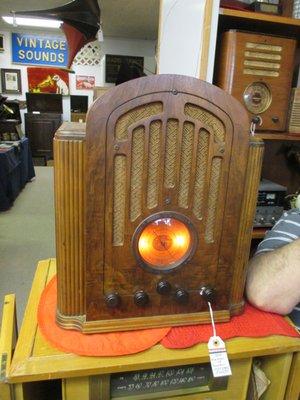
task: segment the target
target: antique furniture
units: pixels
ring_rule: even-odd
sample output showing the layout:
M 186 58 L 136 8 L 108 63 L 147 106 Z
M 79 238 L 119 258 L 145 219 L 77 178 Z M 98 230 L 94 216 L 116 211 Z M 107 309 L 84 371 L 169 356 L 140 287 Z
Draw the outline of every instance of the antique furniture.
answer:
M 58 129 L 62 122 L 62 115 L 63 111 L 62 104 L 62 95 L 58 94 L 32 93 L 26 93 L 27 109 L 28 112 L 25 115 L 25 131 L 26 135 L 29 139 L 33 157 L 43 157 L 46 163 L 47 160 L 53 158 L 53 138 L 56 130 Z
M 209 359 L 208 355 L 207 344 L 203 343 L 187 349 L 177 350 L 166 349 L 159 344 L 146 351 L 134 355 L 117 357 L 83 357 L 70 353 L 61 352 L 45 341 L 37 324 L 37 309 L 42 291 L 55 273 L 55 259 L 40 261 L 36 272 L 16 347 L 15 343 L 16 339 L 14 317 L 14 299 L 12 295 L 5 298 L 2 327 L 0 338 L 0 358 L 3 366 L 0 384 L 0 400 L 35 400 L 49 398 L 49 392 L 57 393 L 50 398 L 93 400 L 127 399 L 134 400 L 148 399 L 197 400 L 205 399 L 222 400 L 245 400 L 253 360 L 259 356 L 263 369 L 271 383 L 263 398 L 267 400 L 297 400 L 300 390 L 300 382 L 298 378 L 300 365 L 299 353 L 300 347 L 299 338 L 276 336 L 257 338 L 236 338 L 225 341 L 232 369 L 232 375 L 228 380 L 226 389 L 214 390 L 205 385 L 171 391 L 171 388 L 165 388 L 155 393 L 140 395 L 127 384 L 126 377 L 135 372 L 140 375 L 146 370 L 150 370 L 154 373 L 163 367 L 172 370 L 177 367 L 186 368 L 195 364 L 206 366 Z M 124 390 L 129 391 L 128 396 L 119 397 L 120 390 L 116 390 L 115 381 L 126 383 Z M 133 382 L 137 385 L 144 382 L 139 379 Z M 218 380 L 221 387 L 224 380 Z M 15 348 L 14 354 L 11 348 Z
M 230 316 L 243 311 L 244 268 L 248 259 L 262 153 L 262 141 L 250 140 L 248 118 L 244 109 L 234 98 L 218 88 L 197 79 L 182 76 L 162 75 L 142 78 L 113 88 L 96 101 L 89 111 L 85 134 L 83 125 L 63 125 L 56 134 L 54 142 L 55 158 L 55 190 L 58 279 L 58 298 L 57 321 L 63 327 L 80 329 L 87 333 L 169 325 L 192 324 L 209 321 L 208 300 L 214 303 L 216 320 L 228 320 Z

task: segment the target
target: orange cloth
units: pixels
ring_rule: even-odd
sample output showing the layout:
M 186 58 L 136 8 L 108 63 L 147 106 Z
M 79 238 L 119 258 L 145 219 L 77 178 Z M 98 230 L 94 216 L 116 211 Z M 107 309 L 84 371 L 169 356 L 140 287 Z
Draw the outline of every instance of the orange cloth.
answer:
M 221 337 L 223 340 L 235 337 L 264 337 L 274 335 L 280 335 L 296 337 L 300 337 L 298 331 L 285 320 L 282 316 L 275 314 L 261 311 L 248 304 L 246 304 L 244 313 L 238 316 L 232 317 L 229 322 L 221 323 L 216 324 L 217 335 Z M 199 325 L 179 327 L 172 328 L 165 338 L 162 339 L 161 344 L 168 348 L 187 348 L 201 342 L 207 342 L 212 335 L 212 324 L 202 324 L 204 325 Z
M 200 342 L 207 342 L 212 333 L 212 329 L 211 324 L 206 324 L 180 327 L 152 329 L 124 332 L 93 334 L 83 334 L 77 331 L 61 329 L 55 322 L 57 287 L 56 277 L 54 277 L 45 288 L 41 297 L 38 310 L 38 322 L 40 330 L 46 339 L 55 347 L 63 351 L 88 356 L 115 356 L 138 353 L 151 347 L 159 342 L 167 348 L 183 348 L 190 347 Z M 261 337 L 273 335 L 281 335 L 299 337 L 299 333 L 282 317 L 275 314 L 263 312 L 247 304 L 242 315 L 234 317 L 229 322 L 216 324 L 217 333 L 223 339 L 227 339 L 239 336 L 250 337 Z
M 164 328 L 112 333 L 92 334 L 83 334 L 77 331 L 62 329 L 55 323 L 57 287 L 56 276 L 49 283 L 44 290 L 41 297 L 38 309 L 38 324 L 41 332 L 47 341 L 60 350 L 86 356 L 116 356 L 137 353 L 147 349 L 159 342 L 167 334 L 171 328 Z

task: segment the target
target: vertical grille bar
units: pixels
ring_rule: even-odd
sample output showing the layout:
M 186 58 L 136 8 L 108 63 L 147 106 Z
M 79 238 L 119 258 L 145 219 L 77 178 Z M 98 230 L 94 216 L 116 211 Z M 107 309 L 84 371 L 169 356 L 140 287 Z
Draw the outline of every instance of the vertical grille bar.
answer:
M 125 211 L 126 191 L 126 156 L 122 155 L 117 155 L 114 160 L 114 172 L 113 195 L 113 245 L 115 246 L 122 245 L 124 240 Z
M 214 241 L 215 220 L 216 218 L 217 205 L 219 192 L 219 188 L 221 171 L 221 167 L 222 159 L 219 157 L 214 157 L 212 161 L 211 174 L 210 185 L 209 190 L 208 205 L 207 218 L 205 232 L 205 240 L 209 243 Z
M 177 144 L 178 130 L 178 120 L 172 119 L 167 121 L 166 138 L 165 162 L 164 186 L 167 188 L 173 188 L 175 185 L 175 177 L 176 155 Z
M 185 122 L 183 126 L 183 131 L 181 151 L 180 169 L 179 186 L 179 190 L 178 205 L 183 208 L 188 208 L 189 188 L 189 184 L 191 172 L 193 153 L 194 126 L 193 123 Z
M 144 148 L 145 140 L 145 130 L 144 126 L 136 128 L 133 132 L 132 141 L 131 164 L 131 176 L 130 189 L 131 187 L 130 196 L 130 217 L 131 221 L 135 221 L 137 217 L 141 215 L 142 209 L 142 201 L 143 179 Z
M 151 209 L 157 206 L 158 202 L 159 176 L 160 152 L 161 144 L 161 133 L 162 121 L 155 121 L 150 124 L 149 141 L 148 168 L 147 193 L 147 208 Z
M 209 149 L 209 136 L 208 132 L 204 130 L 200 130 L 198 137 L 198 142 L 197 151 L 195 181 L 194 193 L 193 204 L 193 213 L 198 219 L 202 219 L 203 215 L 204 190 L 205 180 L 206 175 L 207 171 L 208 153 Z

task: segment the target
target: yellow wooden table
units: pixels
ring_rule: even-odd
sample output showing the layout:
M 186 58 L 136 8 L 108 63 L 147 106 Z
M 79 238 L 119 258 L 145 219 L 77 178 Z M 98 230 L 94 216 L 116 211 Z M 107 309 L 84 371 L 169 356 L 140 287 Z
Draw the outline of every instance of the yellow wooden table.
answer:
M 14 295 L 6 296 L 0 340 L 1 371 L 0 400 L 13 399 L 17 400 L 26 399 L 39 399 L 35 394 L 34 385 L 45 381 L 52 382 L 59 378 L 61 398 L 65 400 L 98 400 L 121 399 L 125 400 L 150 399 L 171 399 L 242 400 L 246 399 L 249 380 L 253 358 L 260 357 L 262 366 L 271 382 L 267 392 L 263 396 L 263 400 L 297 400 L 299 395 L 299 359 L 300 339 L 280 336 L 273 336 L 266 338 L 253 339 L 247 338 L 237 338 L 225 341 L 232 369 L 232 375 L 229 379 L 226 390 L 217 390 L 208 391 L 208 388 L 174 390 L 167 393 L 152 393 L 145 395 L 111 396 L 110 379 L 117 373 L 125 373 L 131 371 L 151 370 L 158 368 L 207 363 L 209 358 L 206 344 L 200 344 L 188 349 L 175 350 L 167 349 L 159 344 L 148 350 L 134 355 L 115 357 L 85 357 L 64 353 L 54 348 L 44 340 L 37 325 L 37 309 L 41 293 L 49 280 L 54 276 L 56 270 L 54 258 L 39 262 L 26 309 L 24 318 L 13 356 L 11 348 L 14 342 L 15 321 L 14 314 Z

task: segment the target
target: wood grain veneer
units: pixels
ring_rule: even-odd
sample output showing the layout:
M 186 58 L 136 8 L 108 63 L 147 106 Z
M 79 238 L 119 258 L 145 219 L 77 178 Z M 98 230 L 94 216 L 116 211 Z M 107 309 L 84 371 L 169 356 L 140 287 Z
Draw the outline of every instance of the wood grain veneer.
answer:
M 173 75 L 162 75 L 143 78 L 113 88 L 96 101 L 88 112 L 85 137 L 82 124 L 64 126 L 56 133 L 55 146 L 56 221 L 58 276 L 58 305 L 57 320 L 63 327 L 80 329 L 88 333 L 149 327 L 209 322 L 207 304 L 199 294 L 200 286 L 209 285 L 216 289 L 215 320 L 228 320 L 231 315 L 243 311 L 244 270 L 249 251 L 252 232 L 252 223 L 261 164 L 261 142 L 250 144 L 249 123 L 246 111 L 234 98 L 218 88 L 197 79 Z M 194 255 L 182 266 L 169 272 L 152 273 L 139 266 L 133 252 L 132 239 L 137 228 L 145 219 L 158 212 L 180 213 L 193 225 L 198 237 Z M 133 293 L 141 289 L 148 293 L 151 302 L 145 307 L 137 307 L 133 301 Z M 158 295 L 155 284 L 161 279 L 167 279 L 173 288 L 168 296 Z M 106 307 L 105 298 L 106 294 L 117 292 L 121 298 L 120 306 L 114 309 Z M 189 292 L 189 302 L 181 305 L 173 299 L 177 288 L 183 288 Z
M 55 173 L 54 177 L 55 181 L 55 205 L 56 227 L 56 248 L 57 266 L 59 279 L 58 292 L 58 311 L 66 316 L 82 315 L 85 314 L 85 277 L 84 272 L 85 264 L 84 229 L 85 225 L 84 220 L 85 203 L 84 196 L 85 179 L 84 178 L 85 166 L 84 141 L 83 143 L 84 134 L 79 126 L 77 129 L 72 125 L 64 125 L 56 134 L 54 141 Z M 69 126 L 72 126 L 72 138 L 70 138 L 70 133 Z
M 221 39 L 220 61 L 218 67 L 217 85 L 231 94 L 244 104 L 244 92 L 250 84 L 263 82 L 267 87 L 271 94 L 271 104 L 266 110 L 257 114 L 262 118 L 262 124 L 257 126 L 257 130 L 263 130 L 284 131 L 286 128 L 286 121 L 290 95 L 296 44 L 296 40 L 278 36 L 245 32 L 236 30 L 230 30 L 223 33 Z M 260 101 L 259 94 L 254 94 L 253 105 Z M 253 118 L 256 114 L 249 111 L 249 117 Z

